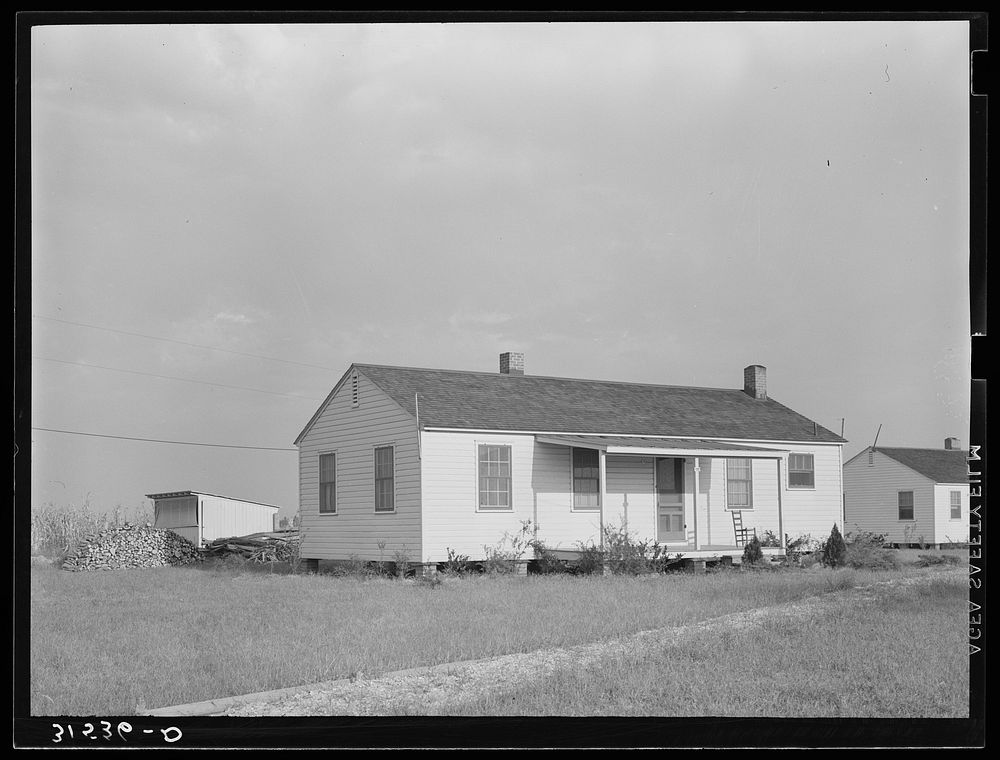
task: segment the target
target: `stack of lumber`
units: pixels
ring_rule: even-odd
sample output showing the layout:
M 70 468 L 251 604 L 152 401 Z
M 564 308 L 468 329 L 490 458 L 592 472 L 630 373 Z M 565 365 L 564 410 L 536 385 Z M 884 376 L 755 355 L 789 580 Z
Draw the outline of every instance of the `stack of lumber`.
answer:
M 150 527 L 126 524 L 109 528 L 88 536 L 69 552 L 62 564 L 63 569 L 73 571 L 153 567 L 187 564 L 199 560 L 198 550 L 191 542 L 174 532 Z
M 239 537 L 220 538 L 208 543 L 201 550 L 203 555 L 222 557 L 226 555 L 238 555 L 251 562 L 278 562 L 291 560 L 297 552 L 300 535 L 296 529 L 287 531 L 263 532 Z

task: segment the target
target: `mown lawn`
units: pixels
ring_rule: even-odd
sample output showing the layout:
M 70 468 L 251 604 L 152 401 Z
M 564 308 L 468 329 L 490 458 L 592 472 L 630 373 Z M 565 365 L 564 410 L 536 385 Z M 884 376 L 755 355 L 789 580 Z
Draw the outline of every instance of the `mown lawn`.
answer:
M 810 570 L 631 577 L 507 576 L 451 578 L 435 586 L 395 579 L 273 574 L 221 568 L 185 567 L 73 573 L 41 565 L 31 570 L 30 703 L 32 715 L 129 715 L 139 708 L 153 708 L 330 680 L 361 672 L 368 676 L 404 668 L 604 640 L 643 630 L 683 624 L 926 570 L 908 567 L 898 571 Z M 738 664 L 760 674 L 776 670 L 770 683 L 773 690 L 822 688 L 826 676 L 814 652 L 834 649 L 828 662 L 850 662 L 862 678 L 884 676 L 895 661 L 901 671 L 912 667 L 898 641 L 943 636 L 924 656 L 943 661 L 950 678 L 942 689 L 948 694 L 968 683 L 949 648 L 956 640 L 965 659 L 965 607 L 938 589 L 943 598 L 925 611 L 920 603 L 897 611 L 903 622 L 872 614 L 864 637 L 855 636 L 860 620 L 831 636 L 829 625 L 793 632 L 763 631 L 760 638 L 732 644 L 731 658 L 704 643 L 679 664 L 672 657 L 620 667 L 635 673 L 641 694 L 656 694 L 648 709 L 658 714 L 681 702 L 700 715 L 715 696 L 702 690 L 706 671 L 715 667 L 733 683 Z M 778 715 L 823 708 L 820 702 L 775 696 L 766 705 Z M 591 697 L 588 673 L 565 675 L 583 680 L 571 689 L 555 688 Z M 899 684 L 925 706 L 916 674 L 911 685 Z M 501 696 L 478 714 L 498 714 L 506 709 Z M 626 715 L 642 700 L 615 702 Z M 761 684 L 751 701 L 763 701 L 768 688 Z M 646 684 L 640 674 L 666 668 Z M 561 714 L 573 714 L 573 702 L 566 702 Z M 858 641 L 872 642 L 871 650 L 857 648 Z M 667 698 L 690 693 L 675 703 Z

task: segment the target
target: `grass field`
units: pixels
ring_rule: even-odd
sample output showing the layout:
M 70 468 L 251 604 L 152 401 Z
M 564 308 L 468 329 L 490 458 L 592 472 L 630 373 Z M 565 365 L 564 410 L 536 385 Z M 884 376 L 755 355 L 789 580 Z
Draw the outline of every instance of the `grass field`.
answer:
M 605 640 L 644 630 L 691 623 L 738 611 L 778 604 L 860 584 L 927 571 L 908 566 L 896 571 L 823 570 L 628 577 L 506 576 L 454 578 L 434 586 L 395 579 L 280 574 L 219 567 L 172 567 L 72 574 L 48 565 L 31 568 L 30 703 L 31 715 L 129 715 L 138 708 L 152 708 L 342 678 L 360 672 L 368 676 L 405 668 Z M 519 694 L 517 708 L 502 694 L 469 710 L 477 714 L 501 714 L 525 709 L 538 714 L 578 714 L 597 700 L 607 700 L 619 714 L 688 710 L 685 714 L 837 714 L 836 709 L 881 715 L 888 705 L 912 715 L 961 713 L 968 698 L 965 585 L 934 584 L 928 597 L 903 595 L 882 607 L 856 609 L 850 618 L 823 621 L 793 630 L 760 630 L 740 640 L 690 642 L 683 657 L 667 656 L 617 664 L 618 686 L 597 673 L 571 673 L 532 688 L 537 703 L 525 703 Z M 706 705 L 723 704 L 708 683 L 728 684 L 733 695 L 722 713 L 705 713 Z M 885 693 L 865 694 L 865 683 L 885 681 Z M 829 691 L 840 679 L 848 683 L 839 691 Z

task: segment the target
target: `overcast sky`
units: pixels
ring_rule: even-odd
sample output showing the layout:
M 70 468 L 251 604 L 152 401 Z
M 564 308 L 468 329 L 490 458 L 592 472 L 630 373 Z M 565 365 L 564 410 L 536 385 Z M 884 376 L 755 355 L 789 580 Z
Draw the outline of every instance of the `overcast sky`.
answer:
M 234 449 L 101 438 L 94 435 L 286 449 L 351 362 L 497 372 L 500 351 L 524 351 L 528 374 L 736 388 L 748 363 L 767 366 L 769 396 L 848 438 L 844 459 L 870 444 L 881 423 L 880 445 L 941 447 L 947 435 L 968 442 L 970 357 L 968 285 L 969 227 L 968 22 L 855 22 L 366 24 L 356 25 L 135 25 L 35 27 L 31 35 L 32 426 L 83 433 L 32 432 L 32 503 L 137 508 L 148 493 L 189 488 L 297 508 L 297 458 L 294 451 Z

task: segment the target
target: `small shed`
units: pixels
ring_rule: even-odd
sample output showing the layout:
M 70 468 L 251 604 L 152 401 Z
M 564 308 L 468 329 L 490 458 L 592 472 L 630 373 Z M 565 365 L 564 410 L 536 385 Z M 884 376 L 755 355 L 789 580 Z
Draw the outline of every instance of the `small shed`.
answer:
M 260 532 L 272 531 L 279 507 L 262 503 L 202 492 L 188 490 L 145 495 L 154 502 L 154 527 L 158 529 L 168 529 L 188 539 L 197 546 L 218 538 L 247 535 Z

